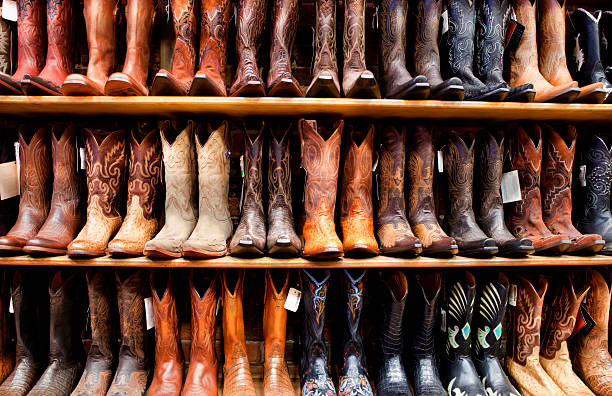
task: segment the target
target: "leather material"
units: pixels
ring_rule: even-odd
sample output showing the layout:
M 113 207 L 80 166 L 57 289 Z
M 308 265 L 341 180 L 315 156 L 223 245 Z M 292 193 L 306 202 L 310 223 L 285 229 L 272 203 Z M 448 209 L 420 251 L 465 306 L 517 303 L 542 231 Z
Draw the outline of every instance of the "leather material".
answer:
M 5 21 L 0 22 L 0 72 L 5 74 L 10 72 L 13 66 L 11 60 L 12 48 L 11 31 L 13 30 L 7 21 L 3 20 Z
M 340 156 L 340 144 L 344 123 L 341 119 L 333 125 L 333 133 L 325 141 L 319 132 L 329 132 L 324 124 L 318 125 L 316 120 L 300 120 L 299 127 L 301 142 L 301 149 L 302 165 L 306 172 L 306 177 L 304 197 L 304 206 L 306 219 L 303 228 L 304 245 L 303 256 L 310 257 L 341 256 L 343 251 L 342 245 L 336 233 L 334 219 L 336 200 L 336 194 Z
M 315 4 L 316 5 L 314 51 L 314 60 L 312 70 L 313 77 L 306 93 L 306 97 L 340 97 L 340 86 L 338 76 L 338 71 L 336 51 L 336 0 L 317 0 Z
M 10 285 L 10 278 L 8 270 L 5 270 L 0 273 L 0 383 L 2 383 L 10 374 L 14 367 L 15 361 L 15 350 L 11 342 L 11 338 L 12 332 L 10 328 L 11 320 L 10 322 L 9 307 L 11 298 Z
M 505 44 L 506 28 L 506 20 L 505 16 L 508 11 L 508 2 L 500 0 L 477 0 L 476 6 L 475 56 L 474 61 L 475 75 L 488 87 L 500 87 L 508 89 L 510 88 L 503 77 L 503 71 L 504 67 L 503 60 Z
M 299 19 L 299 4 L 298 0 L 275 0 L 273 4 L 272 26 L 270 44 L 270 66 L 267 78 L 268 96 L 291 96 L 302 97 L 303 95 L 300 85 L 296 78 L 292 75 L 291 68 L 291 56 Z
M 363 129 L 356 125 L 348 125 L 348 136 L 349 142 L 346 147 L 342 184 L 340 219 L 343 236 L 343 248 L 346 255 L 375 255 L 379 253 L 378 245 L 374 235 L 372 187 L 373 142 L 375 130 L 374 124 L 367 124 Z M 355 139 L 362 139 L 359 145 Z
M 67 247 L 67 255 L 100 256 L 104 255 L 108 242 L 115 234 L 121 225 L 122 219 L 120 209 L 125 181 L 126 155 L 126 146 L 125 131 L 119 130 L 110 132 L 85 128 L 85 154 L 88 195 L 87 208 L 87 219 L 86 223 L 77 236 Z M 96 135 L 106 135 L 99 145 Z
M 612 11 L 603 11 L 600 21 L 599 26 L 600 24 L 599 34 L 600 32 L 600 44 L 601 58 L 605 71 L 608 82 L 612 77 L 612 46 L 609 45 L 612 41 Z

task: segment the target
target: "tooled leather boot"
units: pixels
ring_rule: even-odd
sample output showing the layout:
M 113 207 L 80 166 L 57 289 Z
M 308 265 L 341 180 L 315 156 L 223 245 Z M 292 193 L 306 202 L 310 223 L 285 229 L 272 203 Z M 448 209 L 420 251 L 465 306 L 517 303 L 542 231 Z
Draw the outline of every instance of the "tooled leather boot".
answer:
M 423 245 L 422 255 L 452 255 L 458 253 L 458 247 L 456 241 L 445 233 L 440 226 L 436 218 L 433 194 L 433 177 L 434 155 L 433 145 L 430 131 L 426 127 L 419 125 L 409 134 L 408 148 L 408 175 L 409 179 L 408 194 L 408 219 L 413 231 Z
M 125 131 L 117 130 L 111 132 L 93 129 L 85 128 L 84 132 L 85 136 L 86 152 L 85 156 L 88 194 L 87 211 L 87 220 L 85 225 L 74 240 L 67 246 L 67 254 L 71 256 L 103 256 L 109 240 L 118 230 L 122 222 L 122 218 L 119 206 L 122 200 L 122 192 L 125 179 L 126 153 Z
M 270 67 L 267 78 L 268 96 L 279 96 L 302 97 L 303 93 L 299 83 L 291 73 L 291 56 L 297 28 L 299 16 L 299 4 L 298 0 L 275 0 L 273 4 L 273 9 L 270 54 Z
M 169 270 L 166 274 L 151 272 L 150 277 L 150 284 L 153 303 L 153 311 L 155 326 L 155 367 L 152 381 L 147 392 L 147 396 L 177 396 L 181 393 L 184 360 L 179 338 L 178 319 L 176 309 L 172 270 Z
M 344 60 L 342 89 L 346 98 L 366 98 L 381 99 L 380 91 L 374 75 L 372 72 L 366 69 L 365 54 L 365 0 L 346 0 L 344 4 L 344 25 L 343 46 Z
M 244 198 L 240 222 L 230 242 L 230 253 L 237 255 L 252 255 L 259 256 L 263 255 L 266 243 L 266 221 L 264 216 L 263 201 L 262 159 L 264 122 L 256 124 L 258 128 L 252 128 L 244 122 L 243 126 L 244 146 L 245 150 L 244 159 Z
M 312 120 L 301 119 L 299 123 L 301 146 L 302 165 L 306 172 L 306 179 L 304 197 L 304 206 L 306 218 L 303 229 L 304 243 L 303 256 L 308 257 L 321 258 L 338 257 L 342 255 L 343 251 L 342 245 L 335 231 L 334 215 L 336 202 L 336 194 L 340 155 L 340 144 L 344 122 L 341 120 L 333 124 L 330 129 L 328 125 Z
M 87 68 L 87 75 L 73 74 L 68 75 L 62 84 L 62 91 L 65 96 L 97 96 L 104 95 L 104 86 L 115 66 L 116 50 L 115 35 L 116 15 L 118 7 L 117 0 L 85 0 L 83 11 L 86 27 L 89 52 L 89 62 Z
M 494 239 L 489 237 L 481 230 L 476 221 L 473 209 L 473 182 L 474 152 L 475 140 L 468 131 L 464 136 L 450 135 L 447 143 L 442 149 L 444 157 L 444 168 L 447 174 L 448 184 L 449 209 L 444 219 L 445 228 L 456 241 L 459 248 L 459 254 L 467 256 L 478 255 L 494 255 L 499 251 Z M 469 147 L 465 142 L 471 140 Z
M 160 210 L 161 172 L 162 150 L 158 130 L 156 126 L 149 132 L 142 130 L 140 124 L 130 133 L 130 145 L 129 174 L 127 184 L 128 195 L 127 200 L 127 212 L 124 220 L 119 230 L 115 236 L 108 244 L 106 252 L 112 255 L 133 255 L 138 256 L 142 254 L 145 243 L 152 239 L 159 228 L 160 219 L 158 218 Z
M 198 165 L 199 201 L 199 212 L 198 221 L 192 233 L 182 246 L 182 254 L 186 257 L 219 257 L 225 255 L 227 251 L 227 241 L 231 235 L 233 226 L 231 222 L 228 204 L 229 180 L 230 167 L 229 158 L 228 136 L 230 132 L 227 120 L 217 124 L 206 123 L 197 127 L 195 135 L 195 141 Z
M 329 285 L 330 274 L 329 270 L 322 271 L 302 269 L 302 273 L 304 310 L 301 340 L 301 352 L 300 369 L 303 396 L 310 394 L 332 396 L 337 395 L 330 375 L 326 345 L 323 333 L 325 326 L 327 292 Z
M 232 290 L 228 287 L 227 270 L 224 270 L 222 274 L 223 316 L 223 333 L 225 361 L 223 369 L 223 393 L 229 395 L 256 396 L 253 380 L 251 376 L 248 358 L 246 350 L 242 304 L 245 270 L 240 270 L 237 278 L 233 284 Z
M 371 256 L 379 253 L 377 242 L 374 236 L 372 192 L 372 169 L 373 141 L 375 128 L 372 123 L 362 129 L 356 125 L 349 125 L 348 131 L 349 142 L 346 149 L 342 182 L 341 211 L 341 225 L 343 233 L 343 247 L 345 254 L 359 256 Z M 358 139 L 362 139 L 360 143 L 356 143 Z
M 489 132 L 479 133 L 477 153 L 477 172 L 475 177 L 477 198 L 475 208 L 477 222 L 486 235 L 495 239 L 496 244 L 499 248 L 499 255 L 516 256 L 523 256 L 535 252 L 532 241 L 528 238 L 515 238 L 506 226 L 501 194 L 501 183 L 503 166 L 504 144 L 503 134 L 500 140 Z
M 105 395 L 110 385 L 117 360 L 115 321 L 112 315 L 116 310 L 116 291 L 112 276 L 112 272 L 108 270 L 89 270 L 86 275 L 89 300 L 89 313 L 91 325 L 91 342 L 84 371 L 77 386 L 71 396 L 96 396 Z
M 189 94 L 193 96 L 227 96 L 225 75 L 225 71 L 227 59 L 226 54 L 228 36 L 230 12 L 230 0 L 201 0 L 200 50 L 199 51 L 199 68 L 193 79 Z
M 51 196 L 51 158 L 48 142 L 49 131 L 46 126 L 39 128 L 23 125 L 19 129 L 19 155 L 20 159 L 19 176 L 20 190 L 19 213 L 17 220 L 7 235 L 0 238 L 0 251 L 5 251 L 15 253 L 21 252 L 26 243 L 36 235 L 45 221 L 49 212 Z M 31 136 L 28 143 L 25 141 Z
M 289 272 L 285 269 L 282 278 L 276 278 L 284 283 L 279 291 L 274 282 L 275 278 L 269 270 L 265 273 L 266 284 L 264 300 L 263 328 L 265 344 L 264 381 L 264 394 L 272 396 L 296 396 L 289 376 L 285 356 L 286 319 L 287 315 L 284 305 L 289 289 Z
M 561 275 L 552 299 L 543 307 L 540 357 L 540 363 L 546 372 L 567 395 L 588 396 L 594 396 L 587 386 L 580 380 L 573 370 L 568 349 L 567 341 L 573 332 L 580 305 L 591 286 L 585 285 L 576 293 L 571 276 Z
M 51 144 L 53 163 L 53 192 L 51 198 L 50 211 L 45 222 L 34 238 L 29 240 L 23 250 L 31 254 L 41 253 L 48 254 L 64 254 L 69 243 L 74 239 L 82 224 L 81 201 L 81 180 L 77 168 L 76 149 L 77 127 L 73 123 L 64 129 L 61 125 L 51 127 Z
M 148 96 L 149 92 L 146 83 L 148 72 L 150 49 L 150 41 L 152 28 L 155 15 L 155 7 L 154 0 L 128 0 L 125 10 L 127 25 L 126 35 L 127 37 L 127 51 L 122 72 L 113 73 L 106 82 L 104 89 L 106 95 L 117 96 Z
M 513 133 L 509 137 L 509 143 L 506 150 L 513 170 L 518 170 L 522 201 L 510 203 L 506 212 L 506 224 L 510 231 L 518 238 L 530 238 L 537 253 L 560 253 L 566 251 L 571 245 L 569 237 L 564 235 L 554 235 L 546 226 L 542 217 L 540 186 L 543 141 L 541 127 L 533 122 L 527 128 L 519 124 L 511 124 L 507 129 Z
M 80 295 L 81 288 L 79 283 L 82 279 L 80 272 L 71 273 L 65 270 L 57 270 L 49 283 L 50 309 L 50 334 L 49 365 L 36 384 L 28 394 L 32 396 L 42 396 L 57 395 L 68 396 L 77 384 L 83 371 L 85 356 L 80 336 L 84 304 L 81 304 L 82 299 Z
M 274 124 L 271 127 L 271 137 L 269 147 L 268 190 L 268 228 L 266 248 L 270 255 L 294 256 L 299 255 L 302 249 L 302 244 L 295 230 L 293 215 L 291 193 L 290 140 L 293 124 L 286 125 Z
M 44 68 L 36 75 L 25 74 L 21 82 L 21 88 L 24 94 L 33 96 L 46 95 L 62 95 L 61 86 L 67 75 L 71 73 L 73 69 L 74 31 L 74 23 L 75 19 L 73 15 L 74 7 L 74 1 L 65 1 L 47 0 L 47 42 L 46 63 Z
M 165 199 L 165 224 L 156 236 L 145 244 L 143 253 L 147 256 L 171 258 L 180 257 L 183 244 L 191 234 L 196 224 L 198 217 L 195 199 L 197 195 L 196 177 L 197 173 L 193 145 L 193 121 L 187 121 L 186 124 L 169 121 L 163 121 L 160 126 L 161 141 L 162 145 L 166 194 Z
M 336 53 L 336 0 L 316 0 L 316 23 L 314 45 L 314 60 L 312 70 L 313 77 L 306 93 L 306 97 L 329 97 L 336 98 L 340 97 L 340 86 L 338 78 L 338 71 Z
M 189 274 L 189 282 L 191 301 L 191 319 L 192 337 L 189 367 L 181 396 L 217 395 L 217 371 L 218 363 L 215 348 L 216 316 L 218 276 L 216 272 L 209 283 L 200 275 L 191 270 Z
M 572 171 L 577 135 L 576 128 L 570 125 L 563 126 L 563 137 L 550 126 L 545 124 L 543 128 L 545 132 L 545 147 L 542 164 L 542 213 L 545 224 L 553 234 L 569 236 L 572 245 L 565 252 L 588 252 L 595 253 L 602 249 L 605 243 L 601 236 L 596 234 L 582 234 L 573 226 L 571 217 L 572 207 L 571 187 L 572 181 Z
M 584 381 L 593 392 L 598 395 L 609 395 L 612 390 L 612 357 L 607 349 L 609 333 L 608 325 L 609 321 L 611 292 L 609 282 L 598 272 L 591 269 L 586 269 L 586 282 L 590 290 L 584 299 L 583 306 L 597 324 L 587 335 L 579 334 L 572 342 L 571 356 L 574 370 Z
M 383 82 L 384 80 L 383 91 L 386 98 L 397 98 L 401 99 L 406 98 L 423 99 L 427 97 L 429 93 L 429 85 L 425 76 L 419 75 L 414 78 L 411 76 L 406 67 L 406 33 L 408 6 L 408 0 L 401 0 L 397 1 L 385 0 L 381 2 L 382 8 L 381 12 L 382 24 L 380 37 L 382 61 L 382 65 L 384 69 Z
M 195 12 L 195 5 L 197 0 L 173 0 L 171 4 L 175 39 L 172 61 L 171 72 L 161 68 L 157 73 L 152 83 L 151 94 L 155 96 L 186 96 L 191 86 L 195 71 L 196 53 L 195 44 L 196 46 L 197 18 Z
M 13 30 L 9 24 L 5 19 L 0 22 L 0 73 L 6 74 L 10 72 L 13 66 L 12 63 L 12 50 L 13 46 L 12 41 L 12 34 Z
M 385 123 L 382 128 L 382 133 L 379 160 L 379 183 L 378 187 L 379 203 L 376 220 L 376 232 L 380 245 L 380 249 L 383 254 L 399 254 L 403 253 L 416 254 L 422 252 L 422 246 L 418 238 L 414 237 L 406 216 L 404 192 L 405 146 L 406 129 L 404 125 L 399 128 L 390 123 Z
M 507 278 L 503 273 L 499 273 L 496 279 L 484 282 L 478 293 L 476 304 L 475 316 L 473 320 L 473 326 L 476 331 L 477 338 L 473 348 L 473 361 L 487 395 L 519 396 L 520 394 L 511 383 L 506 375 L 498 358 L 502 334 L 502 324 L 506 310 L 507 298 L 509 283 Z
M 4 381 L 14 368 L 15 360 L 15 350 L 11 342 L 12 331 L 9 326 L 9 307 L 11 298 L 10 285 L 10 278 L 8 270 L 3 270 L 0 274 L 0 327 L 1 331 L 0 336 L 0 384 Z
M 115 271 L 115 276 L 117 287 L 117 297 L 121 334 L 118 357 L 118 366 L 106 396 L 133 396 L 144 395 L 149 374 L 149 360 L 145 352 L 146 330 L 145 312 L 143 296 L 146 282 L 145 271 L 139 270 L 132 272 Z

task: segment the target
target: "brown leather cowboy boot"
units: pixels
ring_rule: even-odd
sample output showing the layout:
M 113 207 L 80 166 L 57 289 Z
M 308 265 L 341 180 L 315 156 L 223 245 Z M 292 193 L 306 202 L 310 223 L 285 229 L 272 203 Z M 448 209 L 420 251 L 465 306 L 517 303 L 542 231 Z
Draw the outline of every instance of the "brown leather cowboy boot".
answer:
M 287 298 L 289 287 L 289 273 L 286 269 L 282 278 L 283 284 L 279 292 L 274 283 L 274 278 L 269 270 L 265 271 L 265 290 L 264 303 L 263 326 L 265 345 L 264 380 L 264 395 L 289 396 L 296 396 L 292 386 L 285 360 L 285 345 L 287 312 L 284 307 L 284 303 Z
M 191 86 L 194 75 L 196 58 L 196 49 L 194 48 L 196 40 L 197 22 L 195 12 L 195 6 L 196 0 L 173 0 L 171 4 L 173 19 L 174 32 L 176 37 L 173 51 L 171 72 L 164 69 L 160 69 L 153 80 L 151 94 L 155 96 L 186 96 Z
M 217 304 L 217 293 L 218 277 L 216 272 L 208 284 L 201 275 L 195 275 L 192 269 L 189 275 L 189 281 L 191 300 L 191 318 L 192 338 L 189 368 L 183 388 L 182 396 L 217 395 L 217 371 L 218 363 L 215 348 L 216 317 L 215 312 Z
M 13 43 L 12 36 L 14 31 L 8 21 L 3 19 L 0 23 L 0 72 L 5 74 L 10 72 L 13 68 L 12 55 Z
M 270 67 L 267 78 L 268 96 L 300 97 L 304 96 L 299 83 L 291 73 L 291 56 L 297 28 L 299 16 L 299 5 L 298 0 L 275 0 L 273 6 L 272 26 L 270 52 Z
M 338 71 L 336 53 L 336 0 L 316 0 L 316 31 L 314 61 L 312 71 L 313 78 L 306 92 L 306 97 L 340 97 L 340 86 L 338 78 Z
M 49 214 L 45 222 L 34 238 L 29 240 L 23 250 L 31 254 L 41 253 L 50 254 L 65 254 L 67 246 L 75 237 L 82 225 L 81 200 L 81 179 L 78 174 L 76 152 L 76 139 L 78 131 L 76 125 L 72 124 L 65 128 L 61 126 L 53 126 L 51 132 L 51 143 L 53 162 L 53 191 Z
M 161 207 L 160 203 L 161 181 L 161 146 L 157 125 L 149 132 L 142 130 L 140 123 L 130 135 L 129 177 L 127 183 L 127 212 L 124 220 L 119 230 L 115 236 L 108 244 L 106 252 L 112 255 L 142 255 L 145 243 L 152 239 L 158 230 L 160 222 L 159 215 Z
M 534 123 L 530 125 L 530 130 L 525 129 L 522 125 L 514 123 L 509 126 L 507 130 L 512 131 L 506 151 L 507 151 L 512 169 L 518 170 L 522 200 L 508 204 L 508 209 L 506 213 L 506 224 L 510 231 L 518 238 L 531 238 L 536 253 L 560 253 L 566 251 L 571 245 L 569 237 L 565 235 L 555 235 L 548 229 L 543 221 L 540 190 L 540 182 L 543 140 L 540 126 Z
M 125 137 L 125 131 L 119 130 L 109 132 L 100 130 L 84 128 L 86 151 L 86 167 L 88 196 L 86 224 L 76 237 L 67 247 L 67 254 L 71 256 L 103 256 L 109 240 L 117 231 L 122 223 L 120 207 L 124 185 L 126 160 Z
M 569 236 L 572 245 L 564 252 L 587 252 L 596 253 L 604 247 L 605 242 L 600 235 L 592 234 L 582 234 L 572 225 L 572 199 L 571 195 L 572 175 L 572 169 L 577 135 L 576 128 L 570 125 L 563 126 L 563 132 L 565 139 L 549 125 L 543 125 L 545 137 L 545 145 L 542 163 L 542 213 L 545 224 L 553 234 Z
M 49 212 L 51 193 L 51 175 L 50 152 L 48 142 L 49 133 L 47 127 L 43 127 L 31 130 L 31 126 L 22 125 L 19 129 L 19 150 L 20 164 L 19 173 L 20 191 L 19 214 L 16 222 L 7 235 L 0 238 L 0 251 L 21 252 L 26 243 L 35 236 L 45 221 Z M 28 136 L 32 136 L 27 143 Z
M 233 293 L 228 286 L 227 269 L 222 272 L 223 314 L 223 332 L 225 361 L 223 369 L 223 393 L 229 395 L 254 396 L 256 395 L 253 382 L 250 371 L 248 358 L 246 352 L 242 302 L 245 270 L 240 270 L 237 278 L 234 282 Z
M 374 235 L 372 194 L 372 165 L 373 143 L 375 128 L 373 124 L 366 125 L 363 129 L 355 125 L 350 124 L 348 134 L 349 142 L 346 147 L 346 151 L 342 181 L 341 212 L 341 224 L 343 235 L 343 248 L 346 255 L 367 256 L 376 255 L 380 252 Z M 362 140 L 358 145 L 357 140 Z
M 340 145 L 344 121 L 337 121 L 330 127 L 323 123 L 318 123 L 314 120 L 302 120 L 298 123 L 301 141 L 301 147 L 302 165 L 306 172 L 306 177 L 304 197 L 304 207 L 306 218 L 303 228 L 304 246 L 303 253 L 304 257 L 325 258 L 340 257 L 343 253 L 343 247 L 336 233 L 334 219 L 340 155 Z
M 433 145 L 430 131 L 425 126 L 416 126 L 414 131 L 409 134 L 408 169 L 409 186 L 408 191 L 408 219 L 415 235 L 421 241 L 423 248 L 422 255 L 454 255 L 459 251 L 456 241 L 447 235 L 440 226 L 436 218 L 433 194 L 433 177 L 434 155 Z
M 230 12 L 230 0 L 201 0 L 201 16 L 200 39 L 199 68 L 193 80 L 189 94 L 193 96 L 227 96 L 225 77 L 226 59 Z
M 15 363 L 15 349 L 11 342 L 11 330 L 9 327 L 9 308 L 11 296 L 10 287 L 10 279 L 8 270 L 3 270 L 0 274 L 0 383 L 2 383 L 12 371 Z
M 157 278 L 154 271 L 150 275 L 150 284 L 153 303 L 153 310 L 155 326 L 155 369 L 151 384 L 147 392 L 147 396 L 179 396 L 181 392 L 184 360 L 178 330 L 178 319 L 176 310 L 172 269 L 164 276 L 158 272 Z
M 150 52 L 150 44 L 151 32 L 155 15 L 155 7 L 154 0 L 128 0 L 127 5 L 125 10 L 127 22 L 127 51 L 122 72 L 113 73 L 106 82 L 104 89 L 105 95 L 118 96 L 148 96 L 149 92 L 146 83 L 147 78 Z
M 115 66 L 115 34 L 116 16 L 118 5 L 116 0 L 85 0 L 83 12 L 85 18 L 89 53 L 89 60 L 86 76 L 79 74 L 71 74 L 67 76 L 62 85 L 62 91 L 65 96 L 97 96 L 104 95 L 104 87 Z
M 262 158 L 264 122 L 257 122 L 256 127 L 252 128 L 245 123 L 243 125 L 244 146 L 245 150 L 244 159 L 244 198 L 240 222 L 231 240 L 229 247 L 232 255 L 250 255 L 259 256 L 263 255 L 266 244 L 266 221 L 263 208 L 262 193 L 263 182 L 262 177 Z

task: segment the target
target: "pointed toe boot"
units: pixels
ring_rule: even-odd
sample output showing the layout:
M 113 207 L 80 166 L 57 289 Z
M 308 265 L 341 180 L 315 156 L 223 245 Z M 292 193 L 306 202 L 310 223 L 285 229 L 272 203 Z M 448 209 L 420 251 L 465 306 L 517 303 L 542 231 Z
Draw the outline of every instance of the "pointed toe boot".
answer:
M 298 0 L 275 0 L 273 4 L 273 9 L 270 54 L 270 68 L 267 79 L 268 96 L 300 97 L 304 96 L 299 83 L 292 74 L 291 69 L 291 55 L 296 34 L 299 16 L 299 5 Z
M 325 97 L 340 98 L 340 86 L 338 76 L 338 72 L 336 52 L 336 0 L 316 0 L 316 21 L 314 45 L 315 49 L 312 71 L 313 78 L 306 92 L 306 97 Z

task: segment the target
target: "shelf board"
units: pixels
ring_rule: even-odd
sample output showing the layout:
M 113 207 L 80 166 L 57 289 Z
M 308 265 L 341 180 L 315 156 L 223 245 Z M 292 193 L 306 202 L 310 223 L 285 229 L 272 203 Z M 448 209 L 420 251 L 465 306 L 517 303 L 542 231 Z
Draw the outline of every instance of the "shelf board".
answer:
M 44 116 L 148 116 L 170 118 L 181 116 L 220 116 L 232 118 L 240 118 L 253 116 L 314 117 L 330 116 L 335 117 L 365 117 L 377 119 L 398 117 L 408 119 L 470 119 L 504 121 L 513 120 L 544 120 L 605 122 L 612 119 L 612 105 L 527 103 L 455 102 L 433 101 L 412 101 L 389 99 L 372 100 L 368 99 L 324 98 L 287 98 L 269 97 L 257 98 L 223 97 L 55 97 L 0 96 L 0 115 L 29 117 Z

